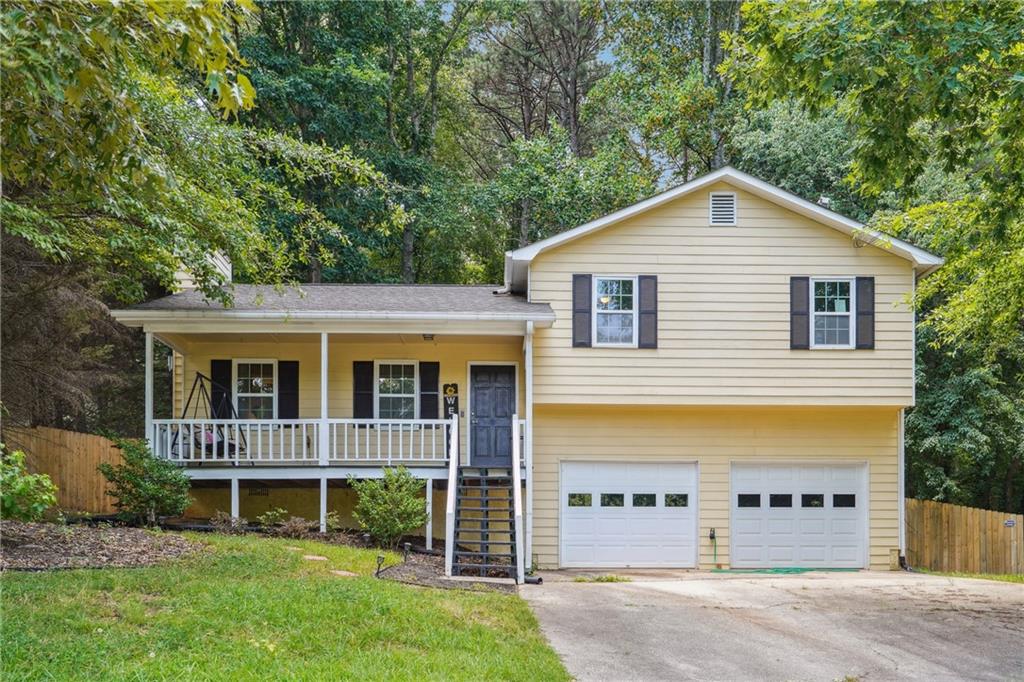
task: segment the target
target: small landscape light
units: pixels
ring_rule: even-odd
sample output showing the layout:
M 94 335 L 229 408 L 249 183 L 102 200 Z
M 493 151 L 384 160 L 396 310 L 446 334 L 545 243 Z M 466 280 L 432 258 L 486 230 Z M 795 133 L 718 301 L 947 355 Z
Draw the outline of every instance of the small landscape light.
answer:
M 379 577 L 380 572 L 381 572 L 383 564 L 385 560 L 385 555 L 377 555 L 377 569 L 374 577 Z
M 366 545 L 370 544 L 371 537 L 369 533 L 364 533 L 362 536 L 363 543 Z
M 404 554 L 403 561 L 408 561 L 409 556 L 412 546 L 410 542 L 403 543 Z

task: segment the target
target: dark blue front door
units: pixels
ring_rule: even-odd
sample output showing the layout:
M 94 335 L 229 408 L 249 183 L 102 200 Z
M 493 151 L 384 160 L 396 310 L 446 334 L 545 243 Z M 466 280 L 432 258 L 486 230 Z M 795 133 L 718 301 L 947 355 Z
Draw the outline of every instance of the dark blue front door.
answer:
M 512 419 L 516 404 L 515 383 L 515 366 L 476 365 L 471 367 L 470 408 L 471 466 L 511 467 Z

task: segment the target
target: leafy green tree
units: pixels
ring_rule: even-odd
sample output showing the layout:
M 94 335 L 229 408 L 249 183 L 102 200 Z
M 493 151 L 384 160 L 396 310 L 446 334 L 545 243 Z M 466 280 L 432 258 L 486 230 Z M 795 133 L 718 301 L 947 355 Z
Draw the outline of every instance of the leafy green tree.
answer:
M 0 442 L 0 518 L 27 521 L 35 521 L 40 519 L 48 509 L 56 504 L 56 487 L 47 474 L 30 474 L 25 467 L 25 454 L 20 451 L 5 453 L 3 444 Z
M 282 250 L 276 235 L 258 229 L 261 215 L 270 207 L 288 211 L 306 236 L 339 229 L 260 171 L 269 165 L 279 177 L 314 176 L 330 184 L 373 182 L 372 170 L 347 152 L 300 144 L 283 136 L 244 130 L 220 120 L 252 106 L 255 94 L 244 74 L 233 36 L 252 14 L 251 3 L 106 3 L 75 0 L 68 2 L 8 2 L 0 15 L 1 61 L 5 74 L 4 135 L 2 219 L 5 233 L 22 238 L 50 260 L 87 263 L 110 295 L 129 301 L 142 297 L 147 281 L 169 286 L 182 263 L 208 295 L 227 299 L 221 276 L 210 261 L 210 253 L 223 252 L 250 278 L 280 282 L 292 259 L 309 256 Z M 189 78 L 202 77 L 202 89 L 192 88 Z
M 851 170 L 853 150 L 849 140 L 849 129 L 841 115 L 835 110 L 822 111 L 819 117 L 812 117 L 796 102 L 788 100 L 772 103 L 768 108 L 753 111 L 736 119 L 728 135 L 728 154 L 733 166 L 813 202 L 826 197 L 832 210 L 860 221 L 865 221 L 871 217 L 871 205 L 877 203 L 859 195 L 847 180 Z
M 114 442 L 121 451 L 124 463 L 117 465 L 104 463 L 97 467 L 110 484 L 107 494 L 116 500 L 114 504 L 122 517 L 136 523 L 142 523 L 152 526 L 156 524 L 159 517 L 182 515 L 192 501 L 189 493 L 191 485 L 189 477 L 176 465 L 169 461 L 156 458 L 142 440 L 119 439 Z
M 908 234 L 947 257 L 947 265 L 921 284 L 919 301 L 941 297 L 943 303 L 930 311 L 924 323 L 936 329 L 942 342 L 983 346 L 989 359 L 1020 346 L 1024 316 L 1024 38 L 1024 13 L 1016 0 L 981 3 L 750 3 L 744 6 L 742 32 L 726 41 L 731 53 L 722 70 L 737 83 L 753 106 L 763 106 L 778 98 L 794 97 L 814 113 L 838 105 L 854 136 L 852 176 L 864 191 L 877 195 L 887 190 L 910 187 L 922 174 L 934 153 L 949 171 L 968 171 L 978 182 L 979 192 L 956 201 L 941 201 L 877 224 L 883 229 Z
M 739 108 L 731 81 L 719 72 L 718 67 L 725 55 L 722 34 L 738 30 L 740 23 L 740 2 L 733 0 L 694 2 L 676 2 L 672 0 L 652 0 L 644 2 L 607 2 L 608 20 L 614 39 L 615 71 L 596 88 L 596 96 L 643 150 L 647 157 L 675 180 L 682 181 L 722 166 L 727 162 L 728 133 Z
M 935 330 L 924 328 L 918 342 L 917 405 L 909 412 L 906 423 L 907 491 L 912 496 L 1016 513 L 1024 509 L 1024 352 L 996 361 L 986 360 L 981 353 L 937 345 Z

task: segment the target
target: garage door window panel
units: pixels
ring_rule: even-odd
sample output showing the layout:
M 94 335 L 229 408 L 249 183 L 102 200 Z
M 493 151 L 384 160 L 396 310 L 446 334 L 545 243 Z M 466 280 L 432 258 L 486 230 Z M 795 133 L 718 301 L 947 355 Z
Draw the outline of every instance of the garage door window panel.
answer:
M 804 508 L 824 508 L 824 494 L 801 494 L 801 506 Z
M 761 504 L 761 494 L 750 494 L 742 493 L 737 495 L 737 506 L 740 508 L 760 508 Z
M 856 494 L 833 494 L 833 508 L 856 508 Z
M 771 494 L 769 498 L 769 506 L 772 508 L 792 508 L 792 494 Z
M 625 495 L 622 493 L 602 493 L 600 496 L 600 507 L 624 507 Z
M 569 493 L 568 498 L 568 507 L 592 507 L 592 493 Z
M 656 494 L 652 493 L 634 493 L 632 496 L 632 505 L 634 508 L 641 507 L 647 507 L 651 508 L 656 507 Z
M 665 496 L 664 506 L 668 508 L 681 508 L 688 507 L 689 498 L 687 493 L 666 493 Z

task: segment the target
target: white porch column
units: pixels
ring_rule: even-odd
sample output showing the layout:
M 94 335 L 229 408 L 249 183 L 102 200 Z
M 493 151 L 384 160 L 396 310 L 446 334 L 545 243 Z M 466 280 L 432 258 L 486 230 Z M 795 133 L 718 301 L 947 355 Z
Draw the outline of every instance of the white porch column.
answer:
M 327 530 L 327 478 L 323 476 L 320 480 L 320 532 L 324 534 Z
M 526 525 L 525 536 L 525 560 L 527 571 L 532 568 L 533 511 L 534 507 L 533 466 L 533 346 L 534 322 L 527 322 L 524 343 L 525 392 L 525 413 L 526 423 L 524 460 L 526 472 L 526 498 L 525 521 Z
M 427 550 L 432 550 L 432 509 L 433 487 L 433 478 L 427 478 L 425 487 L 426 497 L 426 513 L 425 538 L 425 546 Z
M 145 413 L 145 438 L 148 445 L 151 449 L 155 446 L 153 429 L 154 409 L 154 369 L 153 365 L 154 341 L 152 332 L 145 331 L 145 387 L 144 391 Z
M 321 332 L 321 345 L 320 390 L 321 388 L 319 437 L 318 441 L 319 465 L 324 466 L 329 465 L 330 454 L 328 450 L 329 446 L 328 403 L 328 332 Z
M 231 486 L 231 518 L 239 518 L 239 478 L 232 478 L 230 482 Z

